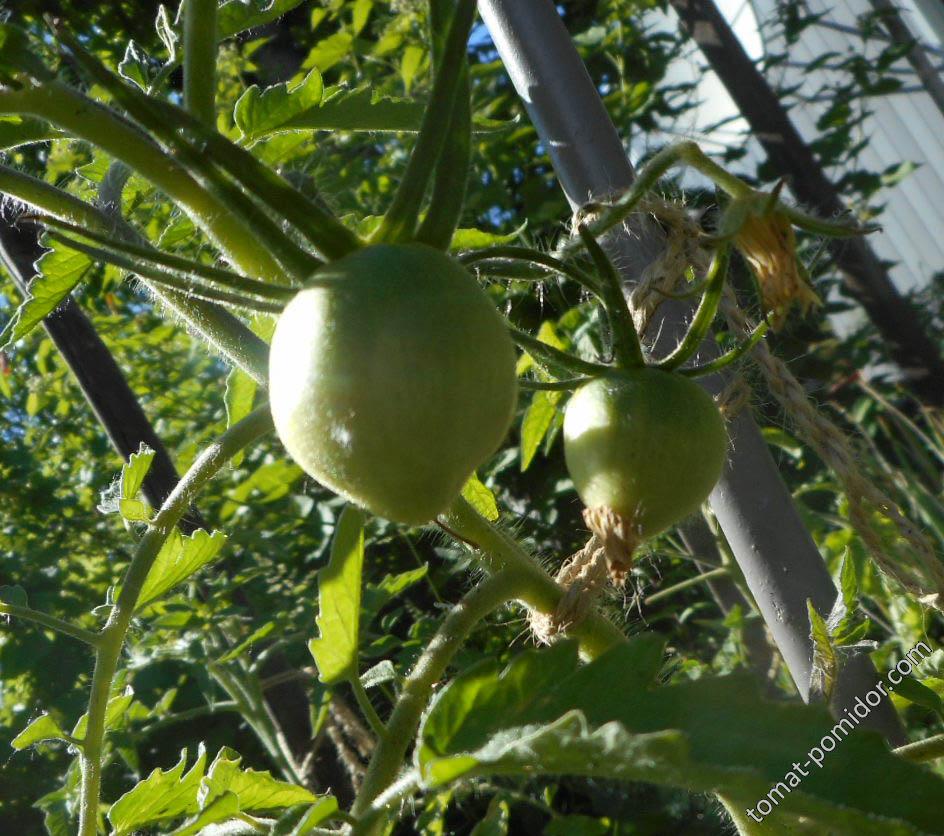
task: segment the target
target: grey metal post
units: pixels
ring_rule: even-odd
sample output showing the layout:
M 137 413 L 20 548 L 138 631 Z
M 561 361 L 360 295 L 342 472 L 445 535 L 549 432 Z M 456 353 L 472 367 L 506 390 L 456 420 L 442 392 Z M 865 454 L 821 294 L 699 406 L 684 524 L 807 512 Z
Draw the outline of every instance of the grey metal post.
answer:
M 816 546 L 804 526 L 760 432 L 749 413 L 744 411 L 730 422 L 731 450 L 725 473 L 711 495 L 709 502 L 803 699 L 808 701 L 812 655 L 806 602 L 809 598 L 820 612 L 829 613 L 837 593 Z M 619 136 L 551 0 L 479 0 L 479 10 L 512 81 L 550 155 L 562 187 L 573 209 L 593 200 L 604 200 L 627 190 L 635 177 Z M 657 231 L 640 223 L 618 241 L 620 268 L 628 284 L 661 251 L 663 242 Z M 845 666 L 837 688 L 836 705 L 845 707 L 874 687 L 879 678 L 869 658 L 860 656 Z M 886 700 L 866 718 L 895 745 L 905 737 L 895 710 Z M 653 326 L 670 339 L 683 333 L 685 311 L 676 305 L 662 304 Z M 707 388 L 717 393 L 726 381 L 717 375 L 704 381 Z

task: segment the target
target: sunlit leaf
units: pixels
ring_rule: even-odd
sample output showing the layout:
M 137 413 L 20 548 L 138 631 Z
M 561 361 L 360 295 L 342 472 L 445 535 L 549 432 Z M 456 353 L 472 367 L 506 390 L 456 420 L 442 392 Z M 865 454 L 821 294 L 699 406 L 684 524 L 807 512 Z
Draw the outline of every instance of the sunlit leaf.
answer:
M 480 481 L 474 472 L 463 487 L 461 496 L 481 515 L 493 522 L 499 519 L 499 512 L 496 500 L 494 495 L 485 484 Z
M 310 640 L 308 645 L 319 672 L 319 679 L 326 684 L 333 684 L 357 675 L 362 569 L 364 550 L 364 513 L 353 506 L 347 506 L 339 519 L 334 536 L 329 563 L 318 575 L 319 598 L 319 613 L 317 617 L 319 637 Z
M 199 745 L 197 760 L 185 774 L 187 751 L 183 749 L 179 762 L 167 772 L 157 769 L 112 804 L 108 812 L 108 818 L 114 830 L 115 836 L 131 833 L 145 825 L 173 820 L 182 816 L 198 812 L 197 795 L 206 764 L 206 754 L 203 744 Z
M 10 742 L 14 750 L 21 750 L 29 747 L 40 741 L 54 739 L 65 739 L 65 733 L 50 714 L 44 713 L 29 723 L 27 727 Z
M 416 758 L 421 777 L 429 788 L 478 776 L 561 774 L 647 782 L 684 788 L 696 792 L 718 792 L 750 809 L 781 781 L 782 799 L 770 819 L 790 822 L 800 815 L 810 818 L 820 832 L 917 834 L 936 830 L 944 779 L 891 753 L 878 733 L 837 725 L 824 706 L 764 700 L 750 676 L 706 677 L 660 686 L 655 678 L 661 662 L 661 640 L 649 632 L 611 649 L 587 665 L 580 664 L 575 644 L 564 643 L 547 650 L 522 653 L 504 670 L 489 662 L 478 666 L 449 684 L 436 699 L 424 722 Z M 814 749 L 833 734 L 834 747 L 820 747 L 820 766 L 810 759 Z M 797 782 L 782 783 L 798 761 L 805 770 Z
M 29 296 L 19 307 L 0 335 L 0 349 L 8 348 L 25 336 L 61 303 L 80 281 L 93 262 L 86 256 L 70 249 L 57 242 L 45 245 L 51 247 L 36 263 L 38 274 L 29 287 Z
M 281 129 L 292 130 L 287 125 L 297 116 L 318 105 L 321 101 L 324 89 L 321 75 L 317 68 L 312 68 L 302 81 L 296 84 L 281 83 L 262 90 L 256 85 L 250 86 L 237 101 L 234 110 L 234 120 L 244 138 L 253 139 L 269 134 L 278 133 Z
M 210 532 L 200 529 L 187 536 L 182 535 L 176 528 L 167 539 L 156 558 L 141 590 L 137 606 L 141 608 L 152 602 L 214 560 L 226 541 L 226 535 L 218 531 Z
M 240 811 L 266 811 L 315 802 L 318 797 L 305 788 L 274 779 L 268 772 L 240 769 L 241 757 L 231 749 L 223 747 L 217 755 L 202 781 L 198 795 L 199 807 L 204 808 L 226 793 L 231 793 L 238 799 Z

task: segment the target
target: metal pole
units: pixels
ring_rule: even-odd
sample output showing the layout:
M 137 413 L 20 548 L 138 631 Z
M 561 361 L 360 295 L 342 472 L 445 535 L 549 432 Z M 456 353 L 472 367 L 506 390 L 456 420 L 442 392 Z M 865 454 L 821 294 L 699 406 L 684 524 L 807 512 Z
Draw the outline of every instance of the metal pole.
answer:
M 806 603 L 810 598 L 819 612 L 829 613 L 837 593 L 814 542 L 806 530 L 760 432 L 749 413 L 744 410 L 729 423 L 731 446 L 727 469 L 710 497 L 711 506 L 803 699 L 809 699 L 812 652 Z M 575 210 L 591 200 L 604 200 L 627 190 L 635 177 L 625 149 L 583 64 L 551 0 L 480 0 L 479 9 L 504 64 L 550 156 L 567 199 Z M 638 221 L 636 227 L 608 244 L 620 247 L 617 262 L 628 284 L 660 253 L 664 242 L 656 230 Z M 862 655 L 843 667 L 835 702 L 843 708 L 874 687 L 879 678 L 870 660 Z M 666 337 L 677 340 L 685 325 L 685 311 L 680 305 L 662 304 L 652 326 Z M 867 717 L 895 745 L 905 739 L 895 709 L 886 701 Z M 726 384 L 723 376 L 706 379 L 705 386 L 715 394 Z

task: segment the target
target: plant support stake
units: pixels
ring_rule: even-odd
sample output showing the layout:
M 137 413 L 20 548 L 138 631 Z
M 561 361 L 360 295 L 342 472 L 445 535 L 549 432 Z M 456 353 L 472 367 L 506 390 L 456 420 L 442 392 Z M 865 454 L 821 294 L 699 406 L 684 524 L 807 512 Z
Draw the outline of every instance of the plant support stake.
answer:
M 820 613 L 829 613 L 837 593 L 820 554 L 805 527 L 760 432 L 748 411 L 742 411 L 728 423 L 732 443 L 726 470 L 711 495 L 710 504 L 762 614 L 804 700 L 809 700 L 813 652 L 806 603 L 809 598 Z M 628 191 L 635 176 L 622 143 L 589 76 L 551 0 L 480 0 L 479 9 L 503 62 L 548 152 L 568 201 L 575 210 L 592 200 L 605 201 Z M 631 282 L 663 249 L 662 235 L 639 222 L 633 232 L 623 231 L 611 237 L 606 246 L 619 249 L 618 264 L 625 282 Z M 861 655 L 845 664 L 837 683 L 835 703 L 841 710 L 874 687 L 879 678 L 869 658 Z M 668 302 L 661 305 L 650 328 L 669 344 L 684 332 L 686 307 Z M 894 709 L 886 700 L 862 722 L 882 732 L 893 745 L 904 742 L 903 730 Z M 714 395 L 726 385 L 725 376 L 715 374 L 700 381 Z

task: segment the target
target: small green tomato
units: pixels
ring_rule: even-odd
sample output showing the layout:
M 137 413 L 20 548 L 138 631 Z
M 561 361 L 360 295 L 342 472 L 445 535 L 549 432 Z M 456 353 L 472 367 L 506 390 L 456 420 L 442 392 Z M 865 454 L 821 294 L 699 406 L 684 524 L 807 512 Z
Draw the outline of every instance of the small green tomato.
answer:
M 463 267 L 442 252 L 421 244 L 370 246 L 320 268 L 284 310 L 275 329 L 270 355 L 270 402 L 277 433 L 291 456 L 305 471 L 321 483 L 377 515 L 406 524 L 422 524 L 436 517 L 454 501 L 470 474 L 497 449 L 509 429 L 516 401 L 515 351 L 506 327 L 490 299 Z
M 726 456 L 727 438 L 723 420 L 711 396 L 689 378 L 652 368 L 611 372 L 581 386 L 567 403 L 563 427 L 566 464 L 579 496 L 588 509 L 608 508 L 629 523 L 639 543 L 657 534 L 698 509 L 720 477 Z

